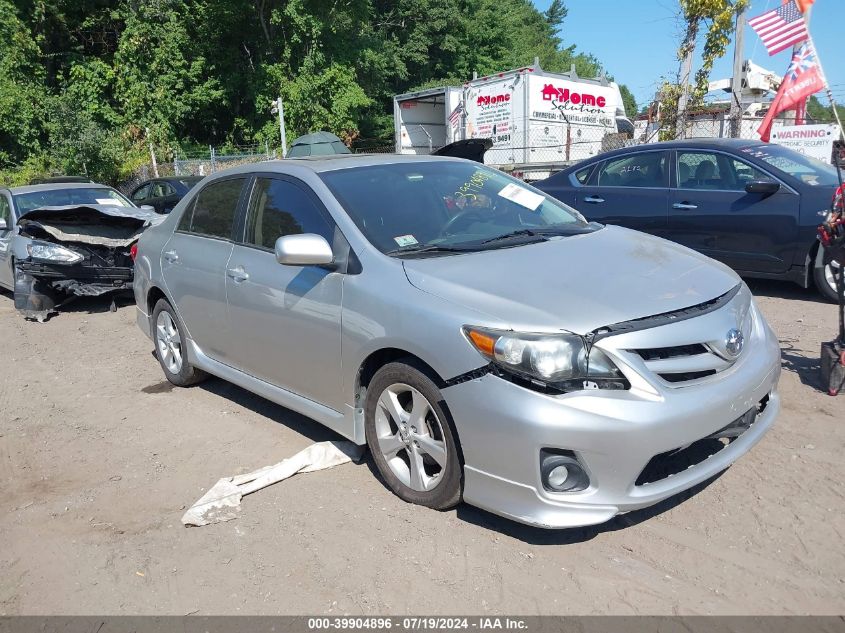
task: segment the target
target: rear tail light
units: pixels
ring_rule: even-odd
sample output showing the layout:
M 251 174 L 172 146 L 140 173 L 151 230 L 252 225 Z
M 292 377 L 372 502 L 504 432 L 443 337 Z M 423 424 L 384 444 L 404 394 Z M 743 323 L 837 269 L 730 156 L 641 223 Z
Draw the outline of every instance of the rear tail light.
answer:
M 133 262 L 134 262 L 137 256 L 138 248 L 137 242 L 131 245 L 130 250 L 130 256 Z

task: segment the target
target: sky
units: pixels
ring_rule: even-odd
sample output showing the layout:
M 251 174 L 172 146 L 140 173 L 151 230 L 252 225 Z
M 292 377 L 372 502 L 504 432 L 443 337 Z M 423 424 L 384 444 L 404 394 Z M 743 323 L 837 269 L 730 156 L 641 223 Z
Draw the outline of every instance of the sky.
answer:
M 627 85 L 634 95 L 640 108 L 652 100 L 662 78 L 676 76 L 679 65 L 675 55 L 681 41 L 683 24 L 678 17 L 679 10 L 677 0 L 567 0 L 568 15 L 560 33 L 566 46 L 575 44 L 577 52 L 589 52 L 596 56 L 618 83 Z M 810 15 L 810 31 L 827 78 L 837 103 L 845 106 L 845 64 L 842 60 L 841 35 L 845 19 L 845 0 L 816 0 Z M 755 32 L 747 27 L 745 37 L 745 58 L 779 75 L 784 75 L 791 58 L 791 52 L 786 51 L 770 57 Z M 725 56 L 717 61 L 710 77 L 711 81 L 731 77 L 733 61 L 733 41 Z M 752 0 L 746 16 L 752 18 L 778 6 L 782 0 Z M 552 0 L 534 0 L 534 4 L 541 10 L 547 9 Z M 699 34 L 698 61 L 703 43 L 703 34 Z M 825 106 L 829 103 L 825 95 L 819 93 L 818 97 Z

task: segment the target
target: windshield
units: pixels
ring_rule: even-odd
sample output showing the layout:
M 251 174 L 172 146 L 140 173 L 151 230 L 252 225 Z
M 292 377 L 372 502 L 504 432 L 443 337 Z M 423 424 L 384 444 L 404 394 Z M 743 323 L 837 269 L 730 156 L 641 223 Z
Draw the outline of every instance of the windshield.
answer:
M 831 165 L 804 155 L 785 147 L 774 144 L 769 144 L 742 148 L 742 152 L 763 161 L 777 170 L 787 174 L 811 186 L 839 186 L 836 169 Z
M 577 211 L 551 199 L 531 187 L 496 170 L 473 163 L 452 161 L 398 163 L 345 169 L 321 173 L 321 177 L 355 223 L 373 245 L 384 253 L 399 254 L 403 251 L 483 250 L 539 240 L 539 236 L 574 234 L 594 230 Z
M 41 207 L 52 206 L 95 204 L 129 207 L 135 206 L 115 190 L 105 187 L 85 187 L 81 188 L 53 189 L 35 192 L 12 195 L 19 214 Z

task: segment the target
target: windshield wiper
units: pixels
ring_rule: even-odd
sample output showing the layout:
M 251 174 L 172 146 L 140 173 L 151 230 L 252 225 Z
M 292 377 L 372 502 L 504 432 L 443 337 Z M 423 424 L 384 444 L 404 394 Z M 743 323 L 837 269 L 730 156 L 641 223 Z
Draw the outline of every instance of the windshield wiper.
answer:
M 385 252 L 385 254 L 391 256 L 428 253 L 454 253 L 469 252 L 477 249 L 471 248 L 440 245 L 432 244 L 419 244 L 415 245 L 402 247 Z
M 509 240 L 514 238 L 523 237 L 535 237 L 540 239 L 529 241 L 545 241 L 546 239 L 542 232 L 529 229 L 520 229 L 497 236 L 483 241 L 482 244 L 487 244 L 496 242 Z

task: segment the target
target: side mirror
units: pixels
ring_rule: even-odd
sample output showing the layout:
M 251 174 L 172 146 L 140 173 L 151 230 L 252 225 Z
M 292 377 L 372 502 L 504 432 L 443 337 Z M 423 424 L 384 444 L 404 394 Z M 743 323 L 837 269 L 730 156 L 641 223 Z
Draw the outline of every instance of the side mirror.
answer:
M 767 180 L 755 180 L 748 182 L 745 186 L 746 193 L 769 195 L 776 193 L 780 189 L 780 185 L 778 182 Z
M 0 218 L 0 231 L 4 231 L 9 229 L 8 228 L 6 220 L 2 218 Z
M 140 206 L 140 209 L 149 212 L 156 212 L 156 210 L 154 206 L 145 204 Z
M 314 234 L 298 234 L 279 237 L 275 244 L 275 254 L 277 262 L 284 265 L 302 266 L 309 265 L 324 265 L 333 263 L 334 255 L 330 245 L 322 236 Z

